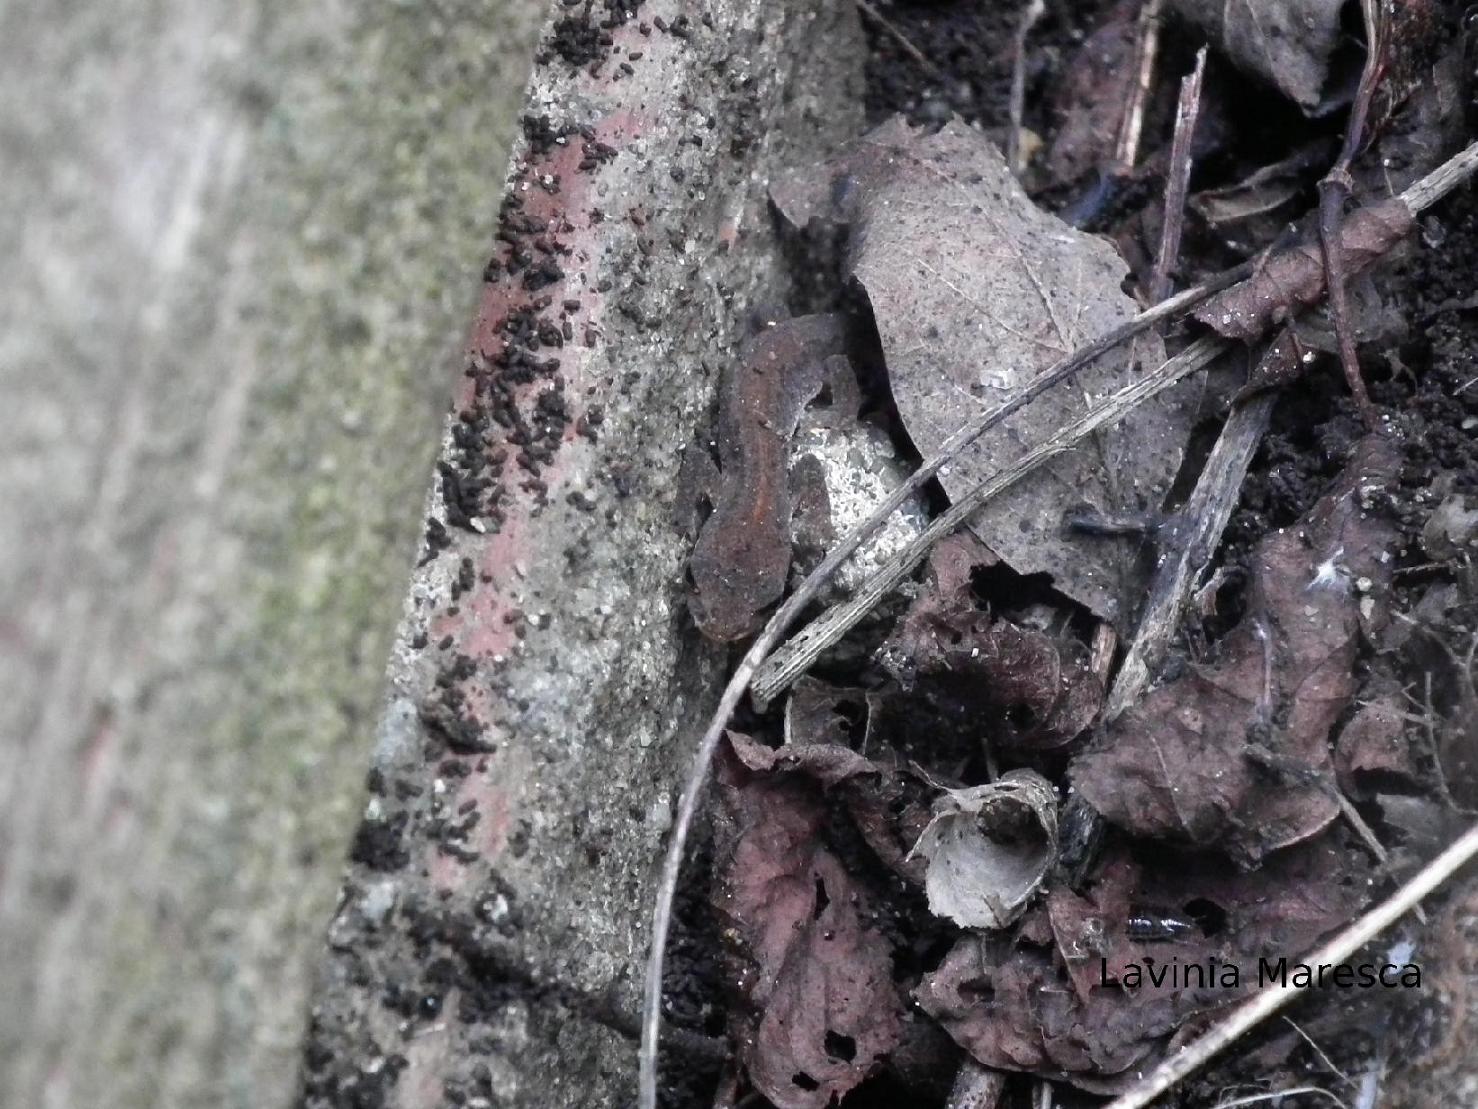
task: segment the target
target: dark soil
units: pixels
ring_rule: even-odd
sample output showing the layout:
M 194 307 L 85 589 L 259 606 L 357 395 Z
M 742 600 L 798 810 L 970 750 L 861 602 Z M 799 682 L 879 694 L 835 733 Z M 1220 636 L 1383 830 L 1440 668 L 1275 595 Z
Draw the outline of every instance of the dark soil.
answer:
M 1011 4 L 973 4 L 916 0 L 876 5 L 879 13 L 932 63 L 934 70 L 925 67 L 881 24 L 864 13 L 863 24 L 869 40 L 867 111 L 872 124 L 899 113 L 918 125 L 939 125 L 956 116 L 989 129 L 1004 127 L 1007 122 L 1015 35 L 1019 20 L 1019 7 Z M 1025 109 L 1027 125 L 1040 129 L 1048 127 L 1050 88 L 1063 67 L 1065 54 L 1082 39 L 1107 5 L 1098 0 L 1057 0 L 1033 29 L 1031 56 L 1027 62 Z

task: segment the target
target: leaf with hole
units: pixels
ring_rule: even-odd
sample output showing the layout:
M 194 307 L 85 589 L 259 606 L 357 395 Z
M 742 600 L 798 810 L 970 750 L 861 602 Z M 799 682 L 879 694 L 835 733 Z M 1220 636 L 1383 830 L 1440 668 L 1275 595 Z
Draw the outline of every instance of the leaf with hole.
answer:
M 803 775 L 751 769 L 735 751 L 742 746 L 754 760 L 756 743 L 736 735 L 719 759 L 718 778 L 722 806 L 717 837 L 718 877 L 715 906 L 724 925 L 732 974 L 743 1000 L 732 1010 L 738 1054 L 755 1087 L 779 1109 L 824 1109 L 862 1082 L 900 1042 L 904 1006 L 893 981 L 891 947 L 874 923 L 875 905 L 867 888 L 851 876 L 823 837 L 827 814 L 819 784 Z

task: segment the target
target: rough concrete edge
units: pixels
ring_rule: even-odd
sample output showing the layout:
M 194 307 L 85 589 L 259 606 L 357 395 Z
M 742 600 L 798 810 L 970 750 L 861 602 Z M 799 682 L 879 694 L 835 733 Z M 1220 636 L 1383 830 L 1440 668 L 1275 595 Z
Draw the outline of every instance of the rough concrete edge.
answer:
M 556 9 L 526 98 L 524 139 L 513 155 L 504 228 L 522 227 L 500 251 L 472 337 L 467 384 L 448 425 L 423 564 L 414 577 L 390 667 L 391 692 L 371 779 L 372 791 L 319 978 L 304 1074 L 304 1105 L 324 1106 L 363 1096 L 402 1106 L 438 1105 L 449 1090 L 507 1105 L 624 1105 L 630 1100 L 635 1065 L 626 1016 L 635 1012 L 651 883 L 688 745 L 713 698 L 723 659 L 697 642 L 685 613 L 683 569 L 688 544 L 677 523 L 676 478 L 682 451 L 706 425 L 718 371 L 743 336 L 749 307 L 777 302 L 785 292 L 764 191 L 767 174 L 850 136 L 859 124 L 861 43 L 851 6 L 837 0 L 779 7 L 758 0 L 656 1 L 624 16 L 597 9 L 608 38 L 591 58 L 579 11 Z M 496 447 L 506 450 L 495 498 L 466 490 Z M 531 267 L 552 259 L 559 276 L 530 289 Z M 528 332 L 542 322 L 564 335 L 532 344 Z M 522 248 L 531 262 L 510 272 L 509 257 Z

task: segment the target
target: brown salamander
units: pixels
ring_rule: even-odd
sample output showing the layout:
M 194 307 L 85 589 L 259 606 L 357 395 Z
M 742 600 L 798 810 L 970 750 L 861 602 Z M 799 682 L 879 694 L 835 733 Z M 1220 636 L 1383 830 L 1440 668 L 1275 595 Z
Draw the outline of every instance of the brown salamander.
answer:
M 844 354 L 844 328 L 841 316 L 815 315 L 791 319 L 772 325 L 749 342 L 722 384 L 717 432 L 719 475 L 712 513 L 703 525 L 689 564 L 695 590 L 689 605 L 700 630 L 710 639 L 726 642 L 752 635 L 761 625 L 761 614 L 783 595 L 791 564 L 791 500 L 788 469 L 790 441 L 803 410 L 826 383 L 828 358 Z

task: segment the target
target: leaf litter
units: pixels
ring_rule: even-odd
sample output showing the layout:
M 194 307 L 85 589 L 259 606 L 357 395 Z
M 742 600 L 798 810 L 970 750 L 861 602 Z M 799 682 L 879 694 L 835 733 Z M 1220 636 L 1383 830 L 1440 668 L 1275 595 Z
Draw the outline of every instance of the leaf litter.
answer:
M 1129 637 L 1157 541 L 1173 541 L 1206 389 L 1195 379 L 1153 400 L 981 510 L 964 531 L 937 545 L 903 605 L 887 610 L 792 686 L 776 717 L 763 707 L 719 749 L 714 906 L 724 924 L 735 999 L 728 1016 L 740 1075 L 774 1106 L 835 1106 L 861 1087 L 916 1082 L 920 1011 L 978 1065 L 1113 1092 L 1246 994 L 1261 959 L 1296 958 L 1359 912 L 1385 877 L 1405 872 L 1452 834 L 1452 804 L 1426 794 L 1451 750 L 1416 754 L 1410 684 L 1391 660 L 1420 640 L 1391 619 L 1414 522 L 1393 500 L 1411 451 L 1399 437 L 1340 435 L 1284 525 L 1269 531 L 1260 508 L 1240 510 L 1177 649 L 1139 700 L 1111 721 L 1102 719 L 1116 643 Z M 893 117 L 830 160 L 772 184 L 772 202 L 792 229 L 839 228 L 843 275 L 862 295 L 882 372 L 836 413 L 815 413 L 817 381 L 838 369 L 840 322 L 809 316 L 750 346 L 783 350 L 804 379 L 794 394 L 749 354 L 750 392 L 770 406 L 755 419 L 733 409 L 720 417 L 731 443 L 730 470 L 762 462 L 766 480 L 764 585 L 742 591 L 718 640 L 742 639 L 781 592 L 785 559 L 812 565 L 839 526 L 790 433 L 804 423 L 903 440 L 926 459 L 978 413 L 1014 395 L 1065 354 L 1135 315 L 1134 272 L 1108 241 L 1077 231 L 1027 197 L 987 134 L 956 120 L 930 132 Z M 1192 325 L 1250 344 L 1278 328 L 1277 365 L 1215 396 L 1301 389 L 1320 349 L 1306 315 L 1325 298 L 1328 273 L 1317 241 L 1265 254 L 1244 282 L 1202 305 Z M 1312 124 L 1283 160 L 1234 154 L 1216 108 L 1219 167 L 1191 208 L 1188 250 L 1227 222 L 1265 227 L 1308 196 L 1336 126 Z M 1340 106 L 1338 41 L 1324 41 L 1329 4 L 1248 0 L 1249 11 L 1305 21 L 1307 39 L 1273 49 L 1250 28 L 1215 25 L 1193 0 L 1170 1 L 1186 28 L 1202 24 L 1232 64 L 1260 74 L 1313 118 Z M 1157 337 L 1119 348 L 985 436 L 938 475 L 946 499 L 979 484 L 1165 355 Z M 1102 164 L 1091 118 L 1110 118 L 1088 88 L 1065 89 L 1043 179 L 1059 184 Z M 1416 229 L 1412 206 L 1397 200 L 1358 207 L 1340 228 L 1346 276 L 1368 271 Z M 1407 143 L 1398 109 L 1420 67 L 1414 32 L 1397 41 L 1374 124 Z M 749 538 L 731 511 L 726 554 L 709 545 L 704 603 L 721 613 Z M 1467 500 L 1446 514 L 1423 513 L 1433 556 L 1453 566 L 1466 557 Z M 1345 824 L 1351 796 L 1397 840 L 1386 871 L 1377 870 Z M 1085 802 L 1111 826 L 1086 869 L 1074 869 L 1072 805 Z M 1237 968 L 1241 981 L 1142 986 L 1144 969 L 1171 964 Z M 1124 52 L 1136 4 L 1109 9 L 1098 40 Z M 1357 296 L 1361 341 L 1392 335 Z M 1110 65 L 1086 80 L 1126 84 Z M 1238 537 L 1247 520 L 1263 521 L 1254 543 Z M 1217 591 L 1233 596 L 1231 619 L 1218 614 Z M 793 506 L 780 487 L 789 449 Z M 824 341 L 785 346 L 809 328 Z M 1285 47 L 1303 55 L 1267 68 Z
M 718 777 L 722 814 L 718 829 L 720 867 L 716 905 L 730 942 L 733 976 L 743 1000 L 731 1010 L 735 1039 L 752 1083 L 779 1109 L 820 1109 L 859 1084 L 901 1040 L 903 1001 L 892 979 L 890 945 L 871 920 L 871 896 L 824 843 L 822 833 L 828 815 L 818 786 L 803 775 L 755 773 L 736 753 L 721 760 Z M 751 746 L 740 737 L 733 738 L 737 751 Z
M 975 736 L 989 734 L 994 744 L 1005 750 L 1045 752 L 1063 748 L 1084 732 L 1102 707 L 1104 691 L 1100 677 L 1092 671 L 1089 649 L 1075 637 L 1015 622 L 982 606 L 972 586 L 972 576 L 997 564 L 995 556 L 970 533 L 958 533 L 941 542 L 931 556 L 924 587 L 875 656 L 880 666 L 892 677 L 902 696 L 937 720 L 970 729 Z
M 990 1067 L 1051 1075 L 1093 1092 L 1111 1092 L 1165 1047 L 1167 1040 L 1189 1020 L 1237 1001 L 1258 978 L 1257 961 L 1303 950 L 1354 913 L 1365 901 L 1365 888 L 1341 881 L 1350 862 L 1345 851 L 1323 844 L 1312 844 L 1279 854 L 1264 867 L 1249 873 L 1213 855 L 1185 856 L 1174 866 L 1144 864 L 1122 849 L 1106 859 L 1094 883 L 1081 893 L 1059 886 L 1011 936 L 962 935 L 937 969 L 925 976 L 916 994 L 919 1002 L 974 1059 Z M 1143 971 L 1153 966 L 1204 966 L 1214 973 L 1154 984 Z M 1154 932 L 1144 927 L 1171 921 L 1179 927 Z M 1236 967 L 1237 987 L 1227 987 L 1228 967 Z
M 923 455 L 931 454 L 976 412 L 999 403 L 1083 342 L 1130 319 L 1139 306 L 1121 289 L 1129 270 L 1109 243 L 1068 226 L 1029 200 L 994 145 L 980 132 L 953 122 L 931 136 L 896 119 L 875 130 L 830 165 L 783 181 L 772 192 L 782 216 L 799 227 L 819 216 L 848 224 L 847 274 L 863 288 L 881 339 L 892 400 L 912 442 Z M 1131 545 L 1088 539 L 1063 528 L 1067 514 L 1085 509 L 1108 517 L 1156 510 L 1175 476 L 1195 413 L 1196 389 L 1188 384 L 1151 399 L 1085 445 L 1024 479 L 972 518 L 971 528 L 995 553 L 1022 574 L 1047 573 L 1056 588 L 1112 622 L 1130 612 L 1136 550 Z M 1008 424 L 981 437 L 939 476 L 945 492 L 953 497 L 994 473 L 1113 390 L 1140 361 L 1158 366 L 1164 354 L 1157 340 L 1149 339 L 1106 356 L 1069 385 L 1053 390 Z
M 1394 482 L 1400 465 L 1397 451 L 1383 436 L 1363 441 L 1344 477 L 1300 523 L 1266 538 L 1252 557 L 1246 614 L 1220 645 L 1217 657 L 1159 686 L 1107 726 L 1099 746 L 1077 757 L 1069 774 L 1073 785 L 1096 810 L 1129 833 L 1200 845 L 1217 844 L 1252 865 L 1272 851 L 1314 835 L 1338 816 L 1329 740 L 1332 727 L 1349 706 L 1357 685 L 1354 666 L 1360 638 L 1386 619 L 1386 596 L 1394 564 L 1395 529 L 1371 503 Z
M 1222 53 L 1238 67 L 1275 87 L 1308 114 L 1327 108 L 1326 97 L 1335 51 L 1341 40 L 1341 19 L 1346 0 L 1170 0 L 1171 10 L 1217 43 Z

